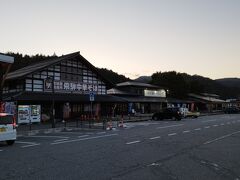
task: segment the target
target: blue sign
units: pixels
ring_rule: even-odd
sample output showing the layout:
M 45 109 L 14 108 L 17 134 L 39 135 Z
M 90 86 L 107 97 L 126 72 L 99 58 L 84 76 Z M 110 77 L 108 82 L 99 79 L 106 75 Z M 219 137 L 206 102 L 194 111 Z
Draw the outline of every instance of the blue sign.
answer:
M 90 92 L 89 95 L 89 100 L 92 101 L 90 102 L 95 101 L 95 96 L 93 92 Z

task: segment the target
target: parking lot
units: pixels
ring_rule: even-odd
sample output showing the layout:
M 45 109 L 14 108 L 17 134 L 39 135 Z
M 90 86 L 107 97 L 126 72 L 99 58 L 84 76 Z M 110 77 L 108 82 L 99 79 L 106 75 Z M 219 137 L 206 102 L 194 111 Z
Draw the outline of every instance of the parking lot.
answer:
M 111 131 L 99 130 L 74 130 L 55 132 L 41 133 L 25 136 L 19 136 L 17 140 L 13 146 L 6 146 L 4 142 L 0 144 L 1 170 L 2 168 L 1 178 L 18 179 L 93 179 L 144 179 L 144 177 L 151 177 L 151 179 L 159 179 L 159 177 L 165 179 L 194 179 L 198 177 L 201 179 L 231 179 L 236 180 L 240 178 L 239 151 L 240 145 L 239 141 L 240 135 L 240 115 L 224 115 L 206 116 L 195 119 L 189 118 L 178 121 L 165 120 L 163 121 L 150 121 L 126 123 L 126 128 L 117 128 Z M 18 178 L 15 174 L 19 174 Z M 11 167 L 6 165 L 11 164 Z

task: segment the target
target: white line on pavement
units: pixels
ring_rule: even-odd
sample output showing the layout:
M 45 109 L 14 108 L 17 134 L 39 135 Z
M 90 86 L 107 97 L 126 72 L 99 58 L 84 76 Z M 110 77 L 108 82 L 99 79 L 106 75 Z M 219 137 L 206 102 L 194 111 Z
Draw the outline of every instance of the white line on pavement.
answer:
M 21 141 L 17 141 L 14 143 L 23 144 L 30 144 L 31 145 L 36 144 L 38 143 L 32 142 L 25 142 Z
M 168 136 L 173 136 L 178 134 L 176 133 L 170 133 L 172 134 L 168 134 Z
M 162 138 L 159 136 L 155 136 L 157 137 L 148 138 L 151 140 Z
M 65 138 L 66 139 L 70 137 L 58 136 L 27 136 L 25 137 L 38 138 Z
M 222 123 L 221 126 L 224 126 L 226 124 Z
M 54 140 L 54 142 L 59 142 L 69 140 L 67 139 L 57 139 L 59 140 Z
M 3 150 L 0 150 L 1 153 Z
M 240 131 L 236 131 L 236 132 L 222 136 L 218 138 L 205 142 L 204 145 L 212 143 L 223 139 L 231 136 L 235 134 L 236 134 L 240 133 Z
M 117 134 L 111 134 L 107 135 L 97 136 L 85 138 L 79 139 L 70 140 L 66 141 L 59 142 L 51 143 L 51 145 L 54 145 L 66 143 L 76 142 L 80 141 L 89 140 L 101 138 L 115 136 L 119 135 Z
M 39 144 L 31 144 L 29 145 L 21 146 L 22 148 L 26 148 L 36 146 L 41 145 Z
M 202 129 L 200 128 L 198 128 L 193 130 L 197 131 L 200 131 Z
M 134 141 L 126 143 L 126 145 L 137 144 L 135 143 L 140 143 L 139 139 L 138 141 Z
M 203 127 L 207 129 L 211 127 L 209 126 L 205 126 L 207 127 Z
M 218 120 L 205 120 L 207 121 L 202 121 L 202 123 L 209 122 L 213 122 Z
M 90 136 L 88 135 L 81 135 L 83 136 L 78 136 L 78 138 L 82 138 Z
M 177 127 L 185 125 L 183 124 L 176 124 L 178 125 L 174 125 L 166 126 L 158 127 L 155 129 L 162 129 L 166 128 Z
M 218 125 L 213 125 L 214 127 L 218 127 Z
M 183 133 L 189 133 L 190 131 L 191 130 L 187 130 L 183 131 Z

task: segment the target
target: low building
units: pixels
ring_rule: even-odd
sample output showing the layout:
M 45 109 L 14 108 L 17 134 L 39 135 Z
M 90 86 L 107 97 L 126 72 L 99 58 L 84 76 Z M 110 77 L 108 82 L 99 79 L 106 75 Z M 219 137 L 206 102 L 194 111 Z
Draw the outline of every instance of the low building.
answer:
M 221 111 L 225 108 L 226 104 L 226 101 L 219 98 L 221 96 L 214 94 L 206 93 L 196 94 L 190 93 L 189 95 L 190 99 L 194 101 L 198 110 L 203 111 L 210 112 L 217 111 Z
M 127 109 L 128 113 L 151 113 L 156 112 L 161 110 L 162 108 L 167 107 L 166 91 L 164 88 L 149 84 L 139 82 L 131 81 L 121 83 L 117 84 L 115 88 L 110 89 L 106 92 L 110 95 L 112 95 L 123 98 L 128 103 L 127 105 Z
M 18 105 L 18 122 L 38 121 L 43 120 L 42 115 L 45 117 L 52 116 L 53 121 L 55 118 L 60 120 L 70 118 L 77 118 L 83 115 L 102 115 L 111 114 L 117 102 L 118 103 L 122 103 L 124 100 L 115 96 L 107 95 L 107 89 L 108 89 L 114 86 L 101 75 L 95 67 L 82 56 L 81 56 L 79 52 L 69 54 L 65 55 L 24 67 L 8 74 L 6 78 L 6 82 L 3 88 L 3 97 L 5 101 L 14 102 Z M 33 116 L 31 120 L 30 116 Z

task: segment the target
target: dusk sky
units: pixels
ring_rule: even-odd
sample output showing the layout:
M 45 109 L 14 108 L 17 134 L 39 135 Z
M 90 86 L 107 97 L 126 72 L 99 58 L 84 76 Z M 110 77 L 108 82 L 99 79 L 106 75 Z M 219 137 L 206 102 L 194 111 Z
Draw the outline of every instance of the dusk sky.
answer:
M 240 77 L 240 0 L 84 0 L 0 0 L 0 52 L 4 53 L 9 51 L 32 55 L 39 53 L 46 55 L 51 55 L 55 52 L 58 55 L 66 54 L 78 51 L 95 66 L 107 68 L 131 78 L 135 78 L 141 75 L 150 75 L 157 71 L 169 71 L 174 70 L 191 74 L 197 74 L 215 79 L 226 77 Z

